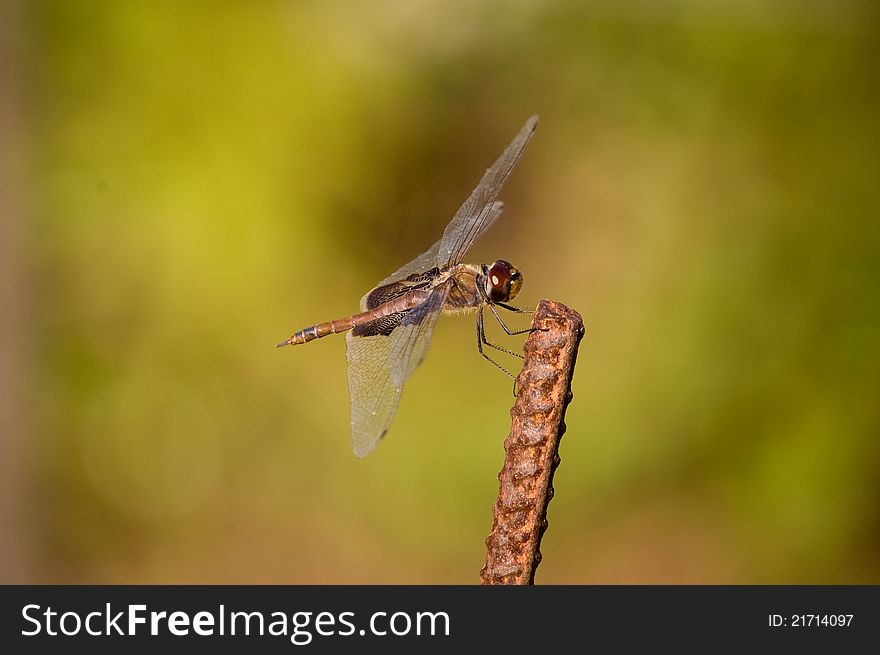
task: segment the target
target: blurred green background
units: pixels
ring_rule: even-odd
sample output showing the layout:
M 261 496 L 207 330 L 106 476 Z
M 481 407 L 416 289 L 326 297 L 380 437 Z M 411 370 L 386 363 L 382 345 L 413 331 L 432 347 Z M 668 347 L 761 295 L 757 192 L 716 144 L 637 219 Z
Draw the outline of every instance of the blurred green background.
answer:
M 507 213 L 473 250 L 471 261 L 507 258 L 525 272 L 522 307 L 550 297 L 580 310 L 586 320 L 538 583 L 878 583 L 880 571 L 880 13 L 875 2 L 696 1 L 385 2 L 24 2 L 4 4 L 2 26 L 4 175 L 0 344 L 2 411 L 0 577 L 2 582 L 475 583 L 483 560 L 512 400 L 510 383 L 475 353 L 472 317 L 442 319 L 427 360 L 408 383 L 393 429 L 372 455 L 362 461 L 351 454 L 344 338 L 331 337 L 300 348 L 274 349 L 292 330 L 353 312 L 362 292 L 432 243 L 487 168 L 532 112 L 541 115 L 538 132 L 503 193 Z

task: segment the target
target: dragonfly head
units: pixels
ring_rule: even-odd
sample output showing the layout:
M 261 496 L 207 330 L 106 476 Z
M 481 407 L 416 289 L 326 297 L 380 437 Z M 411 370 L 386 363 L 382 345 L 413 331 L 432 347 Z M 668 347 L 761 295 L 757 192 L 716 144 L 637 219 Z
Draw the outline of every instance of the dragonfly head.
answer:
M 520 272 L 511 264 L 503 260 L 496 260 L 491 266 L 486 269 L 485 282 L 486 295 L 491 302 L 506 302 L 514 298 L 518 293 L 522 285 L 523 278 Z

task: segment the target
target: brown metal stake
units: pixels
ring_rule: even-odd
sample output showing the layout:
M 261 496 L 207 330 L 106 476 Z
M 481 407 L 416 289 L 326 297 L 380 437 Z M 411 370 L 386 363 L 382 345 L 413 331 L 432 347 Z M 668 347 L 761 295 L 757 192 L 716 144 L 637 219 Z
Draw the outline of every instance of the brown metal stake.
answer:
M 487 554 L 486 563 L 480 575 L 482 585 L 533 584 L 536 569 L 541 560 L 540 541 L 547 527 L 546 510 L 553 495 L 552 478 L 559 461 L 558 446 L 565 429 L 564 414 L 571 397 L 571 382 L 579 343 L 584 331 L 582 318 L 578 313 L 557 302 L 544 300 L 538 305 L 532 325 L 536 330 L 529 335 L 524 347 L 524 365 L 517 379 L 517 399 L 511 411 L 511 431 L 504 443 L 505 459 L 499 478 L 499 493 L 493 507 L 493 526 L 486 540 Z

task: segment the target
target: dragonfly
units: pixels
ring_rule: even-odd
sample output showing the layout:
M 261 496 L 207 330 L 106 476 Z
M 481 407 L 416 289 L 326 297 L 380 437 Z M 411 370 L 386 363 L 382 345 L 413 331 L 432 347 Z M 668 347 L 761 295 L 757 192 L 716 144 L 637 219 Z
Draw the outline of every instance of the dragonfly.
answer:
M 275 347 L 304 344 L 331 334 L 345 332 L 351 412 L 351 424 L 354 454 L 360 457 L 368 455 L 385 435 L 396 413 L 404 384 L 426 355 L 437 319 L 442 314 L 475 312 L 477 317 L 477 343 L 479 353 L 507 374 L 513 376 L 484 352 L 484 346 L 521 357 L 517 352 L 489 343 L 484 331 L 483 310 L 488 308 L 508 335 L 527 333 L 531 330 L 511 331 L 502 319 L 496 308 L 520 313 L 528 311 L 507 304 L 520 292 L 523 281 L 522 273 L 507 261 L 498 259 L 491 264 L 468 264 L 462 262 L 474 243 L 497 221 L 505 208 L 498 195 L 527 146 L 537 127 L 537 116 L 531 116 L 501 155 L 486 171 L 479 183 L 448 224 L 441 238 L 426 251 L 381 281 L 360 299 L 360 312 L 344 318 L 316 324 L 298 331 Z

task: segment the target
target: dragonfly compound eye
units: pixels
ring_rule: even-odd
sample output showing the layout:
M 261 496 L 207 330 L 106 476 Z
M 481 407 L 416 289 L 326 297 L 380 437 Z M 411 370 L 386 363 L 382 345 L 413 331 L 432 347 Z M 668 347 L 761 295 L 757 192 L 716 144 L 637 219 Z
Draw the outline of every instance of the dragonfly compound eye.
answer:
M 505 302 L 515 295 L 521 284 L 521 277 L 514 267 L 508 262 L 502 260 L 498 260 L 488 269 L 486 277 L 486 292 L 490 301 L 495 302 Z M 515 279 L 518 279 L 515 290 L 512 287 Z

